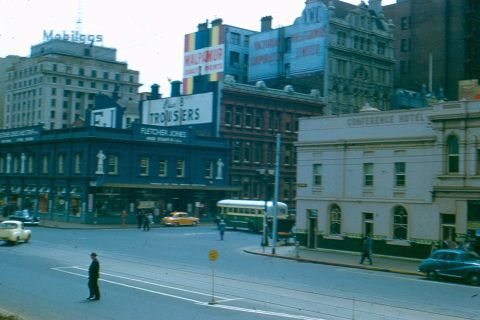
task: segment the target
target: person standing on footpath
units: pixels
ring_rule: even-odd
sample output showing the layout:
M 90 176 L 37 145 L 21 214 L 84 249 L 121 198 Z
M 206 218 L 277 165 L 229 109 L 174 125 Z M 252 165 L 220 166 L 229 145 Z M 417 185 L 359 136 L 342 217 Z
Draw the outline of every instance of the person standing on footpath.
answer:
M 218 225 L 221 240 L 224 240 L 224 235 L 226 227 L 226 222 L 225 224 L 224 220 L 220 220 L 219 224 Z
M 127 214 L 126 210 L 122 210 L 121 215 L 122 223 L 122 227 L 126 227 L 126 222 Z
M 371 257 L 373 244 L 370 235 L 366 235 L 368 236 L 364 237 L 362 247 L 362 254 L 360 264 L 364 264 L 363 263 L 366 257 L 369 261 L 370 265 L 372 265 L 372 259 Z
M 143 231 L 149 231 L 150 229 L 150 221 L 149 214 L 145 213 L 143 216 Z
M 89 267 L 89 276 L 88 285 L 90 294 L 89 295 L 88 300 L 100 300 L 100 294 L 98 282 L 100 271 L 100 265 L 95 252 L 92 252 L 90 256 L 91 256 L 91 263 Z

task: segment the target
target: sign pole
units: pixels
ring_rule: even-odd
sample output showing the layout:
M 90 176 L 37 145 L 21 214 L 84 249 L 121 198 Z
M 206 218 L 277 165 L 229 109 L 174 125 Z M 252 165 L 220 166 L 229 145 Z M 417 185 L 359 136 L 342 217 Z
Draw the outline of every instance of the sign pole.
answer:
M 218 252 L 215 250 L 210 250 L 208 254 L 209 260 L 212 261 L 212 294 L 211 301 L 208 303 L 211 305 L 218 303 L 215 300 L 214 285 L 215 285 L 214 281 L 215 275 L 215 261 L 217 260 L 218 256 Z

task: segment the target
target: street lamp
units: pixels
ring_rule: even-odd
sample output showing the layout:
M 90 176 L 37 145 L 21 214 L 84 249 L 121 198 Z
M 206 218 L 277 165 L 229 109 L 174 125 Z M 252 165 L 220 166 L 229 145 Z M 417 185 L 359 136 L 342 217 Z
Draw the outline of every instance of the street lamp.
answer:
M 270 178 L 273 174 L 273 170 L 269 169 L 262 168 L 257 170 L 260 176 L 261 181 L 263 182 L 264 188 L 264 213 L 263 217 L 262 234 L 261 245 L 264 249 L 268 244 L 267 223 L 267 219 L 268 205 L 267 207 L 268 199 L 268 187 Z

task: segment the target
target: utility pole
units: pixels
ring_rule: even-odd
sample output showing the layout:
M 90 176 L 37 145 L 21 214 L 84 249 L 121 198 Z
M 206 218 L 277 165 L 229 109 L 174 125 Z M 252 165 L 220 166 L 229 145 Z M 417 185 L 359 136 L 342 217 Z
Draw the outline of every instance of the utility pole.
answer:
M 279 189 L 280 163 L 280 153 L 281 137 L 280 133 L 276 133 L 276 160 L 275 177 L 274 196 L 273 207 L 274 211 L 273 220 L 272 243 L 272 254 L 275 254 L 276 248 L 277 237 L 278 223 L 278 204 L 277 206 L 278 200 Z

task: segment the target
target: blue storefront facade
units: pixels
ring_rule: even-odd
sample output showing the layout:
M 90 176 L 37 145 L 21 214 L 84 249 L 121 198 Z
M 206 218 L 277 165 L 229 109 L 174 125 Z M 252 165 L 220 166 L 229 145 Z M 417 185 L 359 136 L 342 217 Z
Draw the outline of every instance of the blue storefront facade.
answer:
M 171 211 L 187 211 L 199 217 L 212 217 L 215 213 L 215 203 L 235 188 L 228 185 L 229 159 L 230 147 L 228 141 L 212 137 L 198 136 L 191 129 L 184 127 L 163 127 L 135 124 L 127 129 L 92 126 L 54 130 L 44 130 L 41 125 L 0 131 L 0 201 L 3 208 L 27 209 L 44 219 L 89 224 L 121 223 L 121 213 L 124 209 L 128 214 L 127 222 L 134 224 L 138 211 L 151 211 L 157 220 Z

